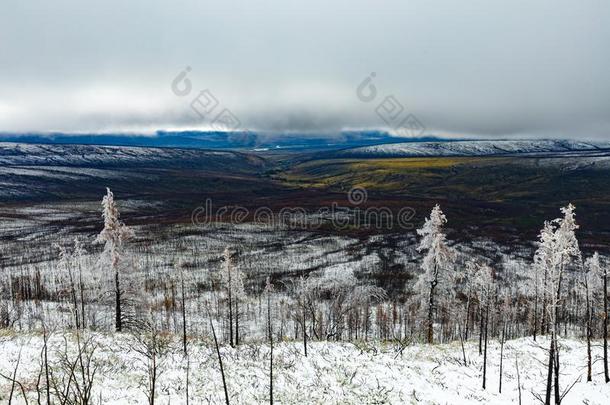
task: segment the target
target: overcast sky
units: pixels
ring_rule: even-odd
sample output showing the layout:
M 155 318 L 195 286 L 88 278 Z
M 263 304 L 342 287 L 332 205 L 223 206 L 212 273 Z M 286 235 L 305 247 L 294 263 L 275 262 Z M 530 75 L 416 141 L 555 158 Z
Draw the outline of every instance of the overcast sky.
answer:
M 0 11 L 0 132 L 53 131 L 150 131 L 156 129 L 209 128 L 214 117 L 226 108 L 239 120 L 240 128 L 264 131 L 337 131 L 343 129 L 390 127 L 375 110 L 390 95 L 426 127 L 426 133 L 507 137 L 532 136 L 610 139 L 610 1 L 579 0 L 381 1 L 346 0 L 170 1 L 129 1 L 3 0 Z M 191 108 L 191 102 L 206 88 L 218 102 L 214 110 L 201 116 Z M 180 97 L 172 91 L 172 80 L 188 66 L 191 92 Z M 357 87 L 374 71 L 375 98 L 357 97 Z

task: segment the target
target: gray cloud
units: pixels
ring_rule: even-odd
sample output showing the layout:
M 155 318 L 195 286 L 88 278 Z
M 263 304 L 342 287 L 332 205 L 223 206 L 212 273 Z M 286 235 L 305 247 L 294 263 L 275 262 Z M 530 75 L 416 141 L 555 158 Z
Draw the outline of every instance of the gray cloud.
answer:
M 388 126 L 374 111 L 385 96 L 392 95 L 432 133 L 489 136 L 548 136 L 610 139 L 610 27 L 605 19 L 610 13 L 608 1 L 532 1 L 510 0 L 457 2 L 452 0 L 324 1 L 293 2 L 276 0 L 246 1 L 130 1 L 109 0 L 96 2 L 7 0 L 0 15 L 0 131 L 69 131 L 150 130 L 166 128 L 208 128 L 211 120 L 203 120 L 188 106 L 198 90 L 209 89 L 220 103 L 217 109 L 230 108 L 245 128 L 267 131 L 335 131 L 344 128 L 383 128 Z M 171 92 L 170 83 L 185 66 L 193 68 L 188 77 L 194 87 L 190 96 L 178 97 Z M 379 93 L 374 101 L 365 104 L 356 97 L 356 87 L 372 72 L 377 73 L 373 83 Z

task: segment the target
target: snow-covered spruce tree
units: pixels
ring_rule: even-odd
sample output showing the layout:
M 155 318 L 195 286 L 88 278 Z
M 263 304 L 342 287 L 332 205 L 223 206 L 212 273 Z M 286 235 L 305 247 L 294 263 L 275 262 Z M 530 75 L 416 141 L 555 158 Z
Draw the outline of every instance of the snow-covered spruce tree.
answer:
M 102 216 L 104 220 L 104 227 L 95 240 L 95 243 L 104 243 L 104 248 L 99 261 L 99 264 L 102 269 L 114 275 L 115 311 L 115 328 L 118 332 L 122 331 L 122 292 L 120 282 L 120 273 L 125 269 L 126 265 L 124 258 L 124 242 L 135 236 L 132 230 L 120 221 L 120 214 L 115 202 L 113 194 L 109 188 L 107 188 L 107 194 L 103 197 L 102 204 Z
M 567 268 L 572 263 L 582 264 L 580 249 L 574 231 L 579 228 L 575 220 L 575 208 L 571 203 L 567 207 L 561 208 L 563 218 L 556 219 L 551 222 L 546 222 L 540 236 L 539 248 L 536 253 L 535 260 L 547 266 L 547 277 L 544 287 L 548 301 L 546 305 L 546 314 L 549 320 L 551 335 L 545 401 L 545 405 L 550 405 L 552 388 L 554 387 L 554 399 L 556 405 L 560 404 L 564 394 L 560 393 L 559 381 L 560 363 L 558 342 L 559 326 L 559 310 L 563 302 L 562 292 L 566 283 Z
M 426 339 L 428 343 L 433 343 L 433 336 L 434 318 L 437 304 L 436 300 L 437 294 L 449 293 L 453 286 L 453 270 L 452 265 L 455 258 L 455 251 L 447 245 L 445 234 L 443 232 L 443 227 L 447 221 L 446 217 L 441 210 L 439 205 L 435 205 L 431 212 L 430 217 L 426 219 L 422 228 L 417 230 L 418 235 L 422 236 L 418 249 L 419 252 L 426 251 L 422 264 L 423 273 L 416 284 L 415 290 L 426 294 L 424 297 L 427 310 L 426 325 L 427 330 L 426 335 Z

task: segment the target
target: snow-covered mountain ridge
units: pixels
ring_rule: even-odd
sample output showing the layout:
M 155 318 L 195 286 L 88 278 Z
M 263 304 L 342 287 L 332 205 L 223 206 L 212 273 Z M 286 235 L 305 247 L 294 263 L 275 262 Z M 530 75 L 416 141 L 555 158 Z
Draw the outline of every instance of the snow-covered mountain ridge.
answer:
M 0 166 L 30 165 L 57 166 L 77 166 L 81 167 L 102 166 L 148 166 L 169 165 L 176 167 L 200 166 L 204 163 L 206 168 L 215 167 L 220 169 L 247 166 L 258 166 L 263 164 L 263 160 L 251 155 L 245 155 L 239 152 L 227 151 L 192 149 L 162 148 L 117 146 L 75 145 L 51 144 L 31 144 L 0 142 Z
M 421 142 L 378 145 L 348 149 L 338 152 L 337 155 L 349 157 L 356 156 L 403 157 L 436 156 L 489 156 L 523 154 L 544 154 L 578 152 L 579 153 L 588 151 L 602 154 L 610 153 L 610 142 L 591 142 L 568 140 L 471 140 L 467 141 L 435 142 Z

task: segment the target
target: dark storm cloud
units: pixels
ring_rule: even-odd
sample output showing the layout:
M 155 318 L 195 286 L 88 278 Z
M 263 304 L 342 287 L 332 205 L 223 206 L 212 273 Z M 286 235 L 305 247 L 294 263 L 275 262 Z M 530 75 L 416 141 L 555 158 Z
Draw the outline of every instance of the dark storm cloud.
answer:
M 118 1 L 81 2 L 73 1 L 11 1 L 4 1 L 0 15 L 0 131 L 63 131 L 152 130 L 160 128 L 209 128 L 210 122 L 194 113 L 189 105 L 199 90 L 209 89 L 218 101 L 218 111 L 228 107 L 244 128 L 268 131 L 335 131 L 345 128 L 383 128 L 388 126 L 374 111 L 384 98 L 392 94 L 408 113 L 415 115 L 430 132 L 491 136 L 545 136 L 610 138 L 610 24 L 610 4 L 606 1 L 528 1 L 508 0 L 459 2 L 450 0 L 428 1 L 277 1 Z M 189 96 L 179 97 L 171 92 L 170 83 L 186 66 L 192 67 L 188 76 L 193 88 Z M 373 71 L 376 75 L 373 82 L 378 97 L 367 104 L 356 97 L 356 87 Z

